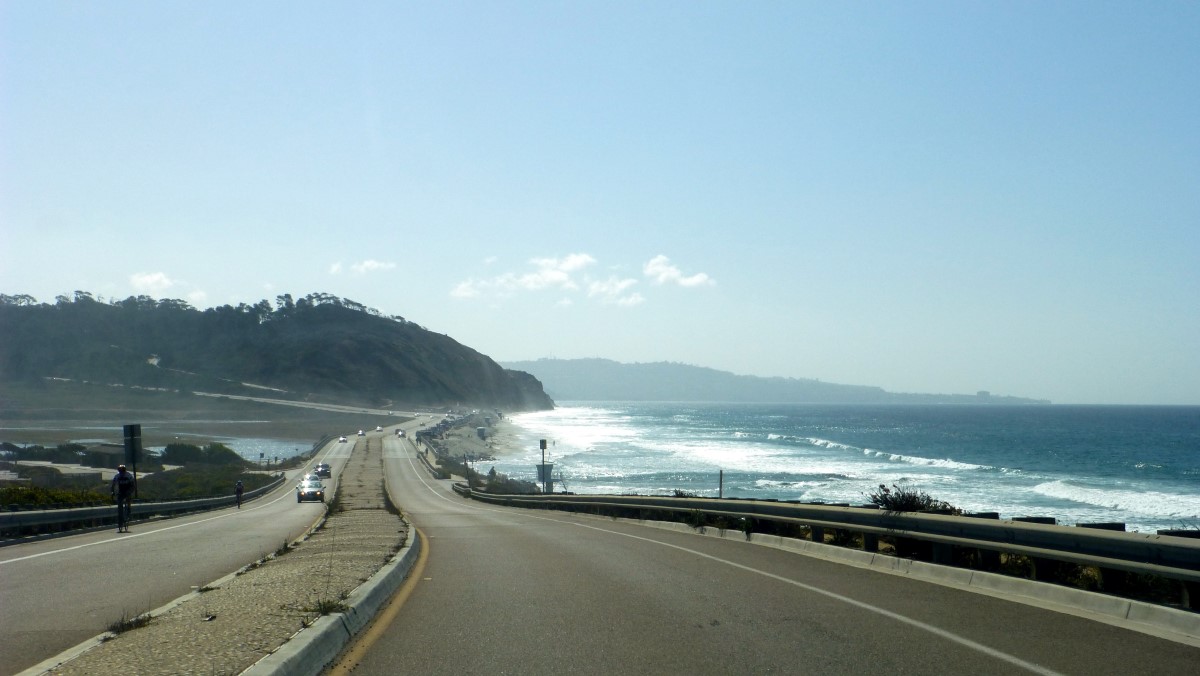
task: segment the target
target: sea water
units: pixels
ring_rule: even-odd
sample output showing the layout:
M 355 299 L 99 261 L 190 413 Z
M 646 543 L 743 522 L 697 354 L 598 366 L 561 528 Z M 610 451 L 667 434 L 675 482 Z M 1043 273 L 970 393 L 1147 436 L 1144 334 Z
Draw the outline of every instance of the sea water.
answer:
M 865 504 L 880 485 L 921 491 L 970 512 L 999 512 L 1002 518 L 1049 515 L 1064 524 L 1123 521 L 1131 531 L 1200 527 L 1200 407 L 1064 406 L 903 406 L 769 405 L 605 402 L 564 404 L 553 410 L 512 415 L 520 449 L 478 466 L 483 473 L 492 467 L 514 478 L 536 481 L 535 465 L 542 461 L 539 439 L 547 439 L 546 461 L 554 463 L 555 489 L 587 494 L 669 495 L 679 490 L 698 495 L 836 503 Z

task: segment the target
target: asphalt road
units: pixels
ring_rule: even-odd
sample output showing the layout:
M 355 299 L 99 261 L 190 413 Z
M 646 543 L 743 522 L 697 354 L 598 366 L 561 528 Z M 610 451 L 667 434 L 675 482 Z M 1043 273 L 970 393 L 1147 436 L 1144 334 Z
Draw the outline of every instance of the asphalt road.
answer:
M 288 480 L 275 492 L 244 504 L 241 509 L 232 508 L 155 522 L 133 523 L 129 533 L 117 534 L 114 529 L 0 548 L 0 674 L 14 674 L 104 632 L 112 623 L 149 611 L 259 559 L 302 535 L 324 511 L 321 503 L 295 503 L 294 480 Z M 334 442 L 317 455 L 338 469 L 344 463 L 352 445 Z
M 1056 673 L 1079 674 L 1196 674 L 1200 650 L 1094 621 L 876 571 L 859 569 L 753 544 L 661 530 L 612 520 L 483 505 L 458 496 L 419 468 L 409 444 L 385 440 L 385 467 L 394 498 L 426 538 L 427 556 L 394 602 L 330 672 L 356 674 L 542 674 L 557 673 L 822 674 L 875 673 L 963 674 Z

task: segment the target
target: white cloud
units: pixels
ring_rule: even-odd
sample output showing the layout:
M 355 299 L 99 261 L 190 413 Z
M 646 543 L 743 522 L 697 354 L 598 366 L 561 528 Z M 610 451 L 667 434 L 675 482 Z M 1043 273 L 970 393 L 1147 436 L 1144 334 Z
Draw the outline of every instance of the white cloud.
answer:
M 351 269 L 355 274 L 362 275 L 372 272 L 395 269 L 396 265 L 394 262 L 385 262 L 369 259 L 361 262 L 352 264 Z
M 206 292 L 197 290 L 187 294 L 186 300 L 194 307 L 202 307 L 206 305 L 208 300 L 208 296 Z
M 155 272 L 149 273 L 143 272 L 131 275 L 129 281 L 134 290 L 141 294 L 155 296 L 159 296 L 175 285 L 175 282 L 168 277 L 165 273 L 159 272 Z
M 537 290 L 545 288 L 558 288 L 570 290 L 575 290 L 579 288 L 571 276 L 575 272 L 595 263 L 595 259 L 587 254 L 571 254 L 561 259 L 549 258 L 535 258 L 530 261 L 537 269 L 533 272 L 514 277 L 506 276 L 506 281 L 513 284 L 517 288 L 529 290 Z
M 580 287 L 573 277 L 573 273 L 595 263 L 595 259 L 586 254 L 571 254 L 562 258 L 536 258 L 529 261 L 535 270 L 522 273 L 507 272 L 486 280 L 469 279 L 456 285 L 449 295 L 458 298 L 472 298 L 491 292 L 502 298 L 521 291 L 538 291 L 548 289 L 555 289 L 567 291 L 576 291 Z M 484 262 L 490 264 L 493 259 Z
M 450 296 L 457 298 L 474 298 L 482 295 L 482 291 L 474 279 L 461 282 L 452 289 Z
M 685 287 L 710 286 L 716 282 L 704 273 L 698 273 L 685 277 L 678 267 L 670 263 L 669 257 L 659 254 L 643 265 L 643 273 L 656 284 L 674 283 Z
M 624 306 L 631 306 L 639 304 L 645 300 L 640 293 L 627 293 L 628 290 L 637 284 L 638 280 L 630 278 L 620 279 L 614 276 L 607 279 L 590 282 L 588 289 L 588 296 L 599 298 L 602 303 Z
M 616 301 L 616 304 L 623 307 L 630 307 L 638 305 L 644 302 L 645 298 L 639 293 L 636 292 L 620 298 Z
M 336 262 L 330 265 L 329 272 L 330 275 L 339 275 L 342 271 L 343 266 L 341 262 Z
M 539 259 L 533 259 L 531 262 L 540 267 L 549 267 L 567 272 L 572 272 L 589 266 L 597 262 L 591 255 L 579 253 L 577 254 L 570 254 L 562 259 L 545 258 Z

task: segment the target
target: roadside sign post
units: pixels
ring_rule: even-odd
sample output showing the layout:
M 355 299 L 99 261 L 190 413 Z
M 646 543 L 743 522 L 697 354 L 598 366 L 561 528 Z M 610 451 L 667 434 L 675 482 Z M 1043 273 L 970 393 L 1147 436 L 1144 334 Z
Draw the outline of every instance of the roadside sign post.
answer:
M 545 439 L 540 439 L 540 447 L 542 451 L 542 462 L 537 468 L 538 478 L 542 484 L 542 490 L 543 494 L 551 492 L 552 488 L 552 479 L 551 475 L 553 464 L 547 464 L 545 460 L 545 451 L 547 447 L 547 443 Z
M 124 447 L 126 464 L 132 467 L 132 471 L 134 478 L 134 495 L 136 498 L 137 492 L 137 463 L 142 453 L 142 445 L 140 424 L 127 424 L 123 426 L 124 434 Z

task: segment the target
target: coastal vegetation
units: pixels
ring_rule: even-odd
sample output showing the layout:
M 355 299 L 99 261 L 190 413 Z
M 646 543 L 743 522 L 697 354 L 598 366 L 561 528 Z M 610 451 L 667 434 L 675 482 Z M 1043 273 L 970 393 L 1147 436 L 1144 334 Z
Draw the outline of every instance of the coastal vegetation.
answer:
M 111 502 L 109 486 L 97 473 L 68 474 L 51 465 L 17 464 L 21 460 L 45 461 L 89 467 L 112 469 L 112 456 L 89 452 L 81 444 L 61 444 L 51 449 L 35 446 L 22 448 L 6 442 L 0 448 L 6 460 L 0 462 L 0 468 L 15 473 L 21 481 L 0 487 L 0 507 L 57 508 L 100 505 Z M 212 443 L 201 446 L 177 443 L 168 445 L 160 454 L 148 454 L 138 468 L 140 472 L 149 472 L 138 477 L 137 499 L 151 501 L 206 498 L 230 495 L 237 481 L 241 480 L 247 491 L 269 484 L 274 475 L 256 470 L 254 465 L 223 444 Z
M 100 387 L 98 399 L 114 388 L 150 390 L 163 397 L 200 392 L 308 402 L 321 401 L 388 408 L 402 404 L 426 406 L 479 405 L 515 410 L 548 409 L 554 404 L 530 374 L 505 369 L 481 353 L 398 316 L 388 316 L 353 301 L 318 292 L 296 299 L 285 293 L 274 300 L 197 310 L 182 300 L 157 300 L 144 296 L 105 300 L 81 290 L 50 303 L 40 303 L 29 295 L 0 295 L 0 325 L 5 326 L 5 340 L 0 343 L 0 378 L 3 382 L 45 387 L 54 382 L 86 382 Z M 0 399 L 0 417 L 23 414 L 24 390 L 13 390 Z
M 962 510 L 942 500 L 936 499 L 922 490 L 910 487 L 893 484 L 890 488 L 884 484 L 879 484 L 878 489 L 866 495 L 869 502 L 889 512 L 934 512 L 954 514 L 961 514 Z

